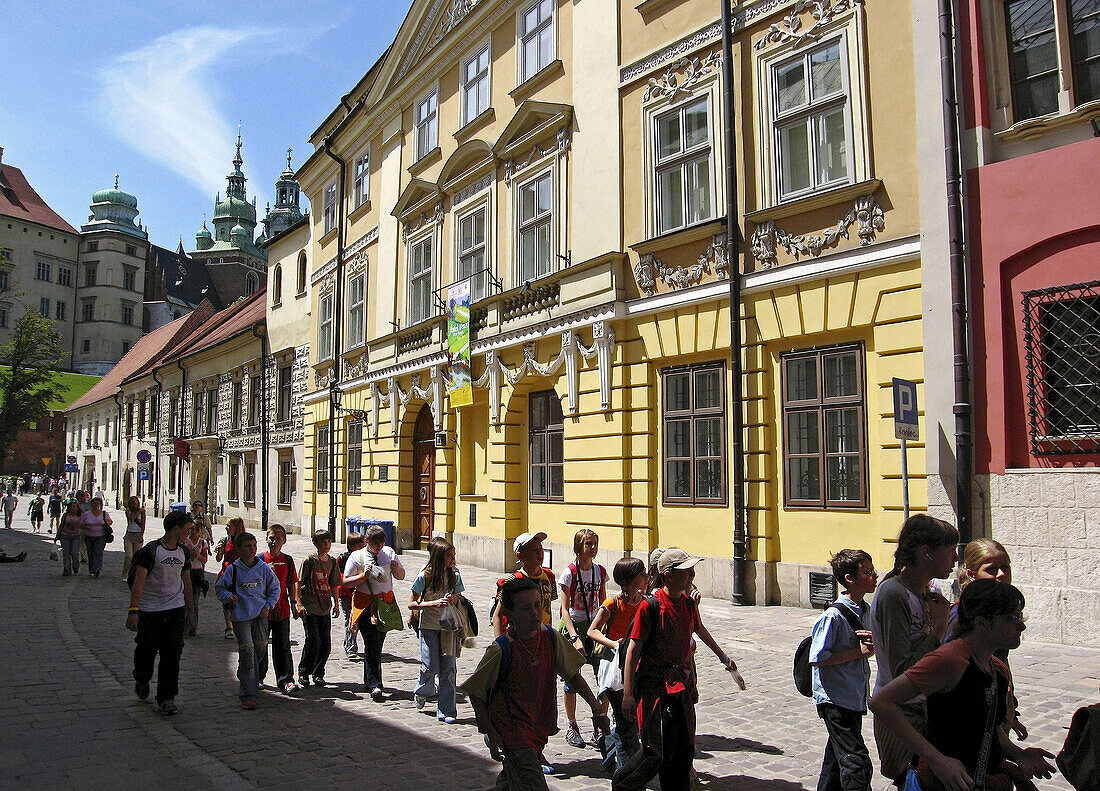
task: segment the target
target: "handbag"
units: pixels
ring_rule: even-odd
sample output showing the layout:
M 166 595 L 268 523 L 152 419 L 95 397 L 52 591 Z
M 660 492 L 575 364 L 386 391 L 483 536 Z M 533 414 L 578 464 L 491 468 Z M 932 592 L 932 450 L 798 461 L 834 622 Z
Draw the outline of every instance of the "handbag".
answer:
M 1065 743 L 1055 759 L 1059 770 L 1070 784 L 1078 791 L 1100 791 L 1100 703 L 1078 709 L 1073 715 Z

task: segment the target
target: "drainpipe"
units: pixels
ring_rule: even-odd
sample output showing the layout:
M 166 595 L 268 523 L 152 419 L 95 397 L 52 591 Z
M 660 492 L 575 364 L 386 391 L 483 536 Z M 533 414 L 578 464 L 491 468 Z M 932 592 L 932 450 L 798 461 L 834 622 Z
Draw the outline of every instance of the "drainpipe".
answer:
M 154 496 L 153 510 L 155 518 L 159 518 L 160 466 L 161 430 L 161 422 L 159 418 L 159 408 L 163 390 L 162 383 L 158 376 L 158 370 L 154 367 L 152 371 L 152 377 L 157 386 L 155 404 L 157 414 L 155 440 L 156 444 L 154 456 L 153 484 Z
M 736 190 L 733 71 L 730 0 L 720 0 L 722 8 L 721 17 L 723 57 L 724 122 L 727 260 L 729 270 L 729 295 L 731 375 L 731 458 L 733 525 L 732 603 L 736 605 L 748 604 L 745 593 L 746 535 L 745 478 L 744 469 L 741 348 L 742 342 L 740 317 L 741 295 L 740 253 Z
M 116 451 L 118 460 L 118 471 L 115 477 L 115 491 L 121 494 L 122 466 L 122 430 L 121 423 L 123 416 L 122 394 L 120 390 L 114 394 L 113 398 L 116 404 L 117 412 L 117 429 L 116 436 L 117 447 Z
M 971 482 L 973 462 L 968 319 L 968 300 L 969 268 L 965 253 L 963 229 L 962 184 L 958 122 L 959 112 L 956 88 L 955 53 L 955 16 L 951 0 L 939 0 L 939 36 L 941 83 L 944 100 L 943 117 L 947 174 L 946 193 L 948 213 L 949 263 L 951 276 L 953 371 L 956 460 L 956 515 L 961 545 L 973 539 Z
M 265 322 L 256 322 L 252 327 L 252 334 L 261 340 L 261 453 L 263 461 L 261 468 L 261 487 L 262 491 L 261 512 L 261 522 L 262 532 L 266 534 L 268 527 L 269 512 L 268 505 L 269 498 L 268 457 L 267 374 L 268 340 L 265 333 L 260 333 L 256 330 Z
M 182 436 L 184 432 L 185 396 L 185 389 L 187 376 L 187 372 L 180 360 L 176 360 L 176 364 L 181 374 L 180 396 L 178 405 L 179 411 L 177 425 L 177 436 Z M 176 489 L 177 501 L 182 500 L 183 460 L 178 458 L 176 467 L 177 471 L 175 485 Z M 175 443 L 173 443 L 173 454 L 175 454 Z

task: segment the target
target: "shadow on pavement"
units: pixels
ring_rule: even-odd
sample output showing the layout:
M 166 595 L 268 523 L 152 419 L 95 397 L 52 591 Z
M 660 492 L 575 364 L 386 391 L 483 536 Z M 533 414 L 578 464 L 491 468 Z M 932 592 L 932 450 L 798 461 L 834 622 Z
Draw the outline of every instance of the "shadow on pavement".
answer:
M 771 755 L 781 755 L 785 752 L 779 747 L 744 738 L 730 738 L 725 736 L 710 734 L 701 734 L 696 736 L 696 746 L 698 750 L 711 752 L 715 751 L 722 752 L 753 752 Z

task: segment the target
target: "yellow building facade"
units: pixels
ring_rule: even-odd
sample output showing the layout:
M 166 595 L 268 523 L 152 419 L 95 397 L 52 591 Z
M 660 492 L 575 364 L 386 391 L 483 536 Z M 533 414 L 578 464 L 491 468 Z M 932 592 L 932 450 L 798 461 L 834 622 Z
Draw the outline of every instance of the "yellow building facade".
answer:
M 760 603 L 807 603 L 810 571 L 820 571 L 833 550 L 858 545 L 887 567 L 902 511 L 899 441 L 893 439 L 892 377 L 923 382 L 922 273 L 911 13 L 875 0 L 768 1 L 734 7 L 732 51 L 735 189 L 727 194 L 720 7 L 704 0 L 650 0 L 634 3 L 481 1 L 462 4 L 415 2 L 393 45 L 314 133 L 315 151 L 297 175 L 313 206 L 311 392 L 305 397 L 304 510 L 316 529 L 354 515 L 394 521 L 400 546 L 421 547 L 434 534 L 453 540 L 461 562 L 511 569 L 511 539 L 525 531 L 544 531 L 556 570 L 571 562 L 573 533 L 587 526 L 599 533 L 602 563 L 670 544 L 707 557 L 696 580 L 705 593 Z M 473 404 L 453 406 L 445 311 L 451 285 L 469 281 Z M 738 592 L 732 575 L 735 497 L 732 468 L 740 460 L 745 470 L 746 575 Z M 730 315 L 730 271 L 741 271 L 742 403 L 734 405 Z M 909 443 L 911 507 L 925 508 L 923 446 Z M 741 241 L 734 249 L 726 243 L 726 210 L 732 199 Z M 744 416 L 744 460 L 733 459 L 736 409 Z

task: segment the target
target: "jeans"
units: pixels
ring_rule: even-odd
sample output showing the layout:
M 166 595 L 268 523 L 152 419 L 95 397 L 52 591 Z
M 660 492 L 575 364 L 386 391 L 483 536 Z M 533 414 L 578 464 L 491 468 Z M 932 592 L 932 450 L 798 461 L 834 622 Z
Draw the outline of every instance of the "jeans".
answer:
M 84 536 L 84 542 L 87 549 L 88 563 L 90 573 L 96 573 L 102 571 L 103 557 L 106 541 L 104 536 L 92 537 L 94 536 Z
M 14 515 L 14 510 L 10 510 L 4 509 L 5 528 L 11 529 Z
M 364 646 L 364 685 L 368 691 L 383 688 L 381 656 L 386 633 L 378 630 L 371 621 L 371 614 L 368 610 L 363 613 L 358 622 L 358 630 L 363 638 Z
M 64 536 L 60 538 L 62 551 L 63 569 L 63 573 L 67 575 L 79 573 L 80 559 L 80 551 L 81 539 L 79 536 L 67 537 Z
M 456 657 L 443 655 L 441 645 L 441 631 L 422 629 L 420 633 L 420 655 L 421 665 L 418 682 L 414 690 L 414 696 L 429 697 L 438 690 L 437 717 L 457 717 L 456 696 Z M 438 677 L 438 689 L 435 683 Z
M 268 637 L 268 627 L 266 619 L 257 617 L 250 620 L 232 622 L 232 627 L 238 643 L 238 663 L 237 676 L 239 683 L 239 697 L 243 700 L 255 698 L 258 692 L 259 682 L 259 665 L 262 660 L 266 671 L 266 664 Z
M 139 611 L 135 644 L 133 678 L 138 684 L 147 684 L 152 677 L 154 662 L 159 652 L 160 658 L 157 679 L 156 699 L 158 703 L 175 698 L 178 693 L 179 666 L 183 648 L 183 636 L 186 620 L 186 607 L 154 612 Z
M 641 749 L 637 729 L 632 719 L 627 719 L 622 711 L 623 690 L 609 690 L 606 695 L 614 720 L 614 727 L 611 734 L 611 739 L 607 755 L 603 763 L 604 767 L 610 771 L 614 772 L 616 768 L 622 766 L 636 753 Z
M 293 681 L 294 667 L 290 643 L 290 618 L 267 621 L 272 663 L 275 671 L 276 683 L 281 688 L 285 684 Z M 261 683 L 265 678 L 268 664 L 266 651 L 261 658 L 258 673 L 258 679 Z
M 818 791 L 866 791 L 870 789 L 873 770 L 868 751 L 862 735 L 862 713 L 830 704 L 817 705 L 818 714 L 824 722 L 828 735 L 819 779 L 817 787 Z
M 492 791 L 547 791 L 548 787 L 542 768 L 542 761 L 539 751 L 532 747 L 524 748 L 503 748 L 503 766 Z
M 133 556 L 142 547 L 142 534 L 139 532 L 126 532 L 123 541 L 125 556 L 125 560 L 122 572 L 122 578 L 127 578 Z
M 351 611 L 351 596 L 339 596 L 341 610 L 343 611 L 345 629 L 343 642 L 345 653 L 349 655 L 358 655 L 358 646 L 357 633 L 349 631 Z
M 305 640 L 298 668 L 299 675 L 324 678 L 326 663 L 331 650 L 331 618 L 328 614 L 318 615 L 308 612 L 303 617 L 305 633 Z

